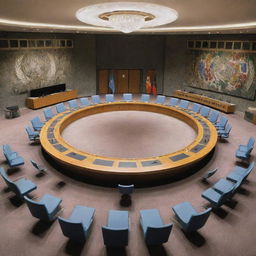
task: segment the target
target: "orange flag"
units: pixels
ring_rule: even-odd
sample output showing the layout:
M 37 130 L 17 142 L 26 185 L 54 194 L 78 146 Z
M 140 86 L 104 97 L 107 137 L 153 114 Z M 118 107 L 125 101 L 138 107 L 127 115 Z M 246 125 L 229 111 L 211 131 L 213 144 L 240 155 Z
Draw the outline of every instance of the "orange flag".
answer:
M 146 86 L 146 93 L 149 94 L 151 93 L 151 85 L 150 76 L 147 76 L 146 81 L 145 88 Z
M 154 96 L 157 95 L 156 81 L 154 80 L 152 84 L 152 93 Z

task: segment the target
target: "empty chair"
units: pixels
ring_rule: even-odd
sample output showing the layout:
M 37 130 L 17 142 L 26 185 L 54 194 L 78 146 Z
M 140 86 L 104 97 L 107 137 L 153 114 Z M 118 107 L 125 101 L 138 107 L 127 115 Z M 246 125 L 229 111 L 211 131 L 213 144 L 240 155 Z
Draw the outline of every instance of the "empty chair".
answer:
M 87 206 L 76 205 L 68 219 L 65 219 L 61 217 L 57 217 L 62 231 L 64 236 L 68 237 L 71 240 L 82 243 L 86 241 L 89 235 L 90 228 L 93 221 L 95 210 L 94 208 L 86 207 Z
M 253 150 L 255 139 L 252 137 L 250 137 L 248 141 L 247 145 L 239 145 L 239 146 L 236 152 L 236 156 L 237 158 L 245 161 L 249 160 L 252 149 Z
M 60 103 L 56 105 L 56 109 L 57 113 L 61 113 L 66 111 L 66 107 L 65 107 L 64 103 Z
M 111 103 L 115 101 L 114 96 L 114 94 L 106 94 L 105 96 L 105 100 L 107 103 Z
M 221 130 L 221 129 L 224 130 L 227 124 L 228 120 L 225 116 L 221 116 L 220 121 L 215 124 L 216 129 Z
M 242 183 L 242 179 L 236 182 L 233 182 L 226 179 L 221 179 L 216 183 L 214 184 L 213 189 L 219 193 L 223 194 L 224 193 L 225 193 L 231 189 L 232 189 L 232 194 L 231 192 L 230 197 L 232 196 L 241 185 Z
M 140 223 L 142 228 L 145 241 L 147 245 L 160 245 L 168 241 L 173 225 L 174 224 L 168 223 L 170 224 L 164 224 L 161 217 L 158 209 L 148 209 L 146 210 L 140 210 Z
M 129 206 L 131 203 L 131 196 L 130 196 L 133 192 L 134 188 L 134 184 L 126 185 L 118 184 L 118 189 L 122 196 L 120 202 L 121 205 L 125 206 Z
M 95 95 L 91 96 L 92 103 L 95 104 L 100 104 L 101 103 L 100 96 L 98 95 Z
M 40 219 L 41 221 L 50 222 L 56 219 L 56 215 L 60 210 L 60 204 L 62 201 L 62 199 L 56 197 L 48 194 L 45 194 L 41 199 L 39 202 L 37 202 L 25 196 L 24 197 L 26 203 L 33 217 Z
M 148 94 L 141 94 L 141 96 L 140 101 L 143 102 L 148 103 L 150 100 L 150 95 Z
M 68 102 L 70 110 L 71 109 L 78 109 L 79 107 L 76 99 L 72 99 L 74 100 L 69 100 Z
M 185 100 L 180 100 L 179 107 L 186 109 L 188 109 L 189 103 L 189 101 Z
M 215 124 L 217 121 L 219 116 L 219 112 L 214 110 L 212 110 L 208 118 L 211 123 Z
M 38 116 L 37 116 L 35 117 L 31 120 L 31 124 L 32 124 L 34 130 L 36 131 L 40 131 L 44 125 L 43 121 L 42 123 Z
M 0 173 L 5 182 L 11 191 L 15 193 L 18 197 L 22 198 L 27 194 L 36 189 L 37 187 L 33 182 L 25 178 L 21 178 L 15 181 L 10 180 L 8 176 L 3 168 L 0 168 Z
M 201 105 L 197 103 L 193 103 L 192 107 L 192 111 L 196 113 L 199 113 L 201 106 Z
M 224 138 L 228 138 L 231 130 L 232 128 L 232 126 L 228 123 L 226 126 L 225 130 L 217 130 L 218 136 L 218 137 L 222 139 Z
M 36 169 L 37 170 L 41 173 L 44 173 L 45 174 L 47 170 L 46 167 L 43 166 L 39 164 L 33 160 L 31 158 L 30 162 L 31 160 L 31 163 Z
M 209 171 L 203 175 L 202 180 L 202 181 L 207 182 L 208 178 L 212 177 L 218 170 L 218 168 L 216 168 L 214 169 Z
M 157 95 L 155 103 L 160 104 L 164 104 L 166 97 L 163 95 Z
M 123 99 L 125 102 L 129 102 L 133 100 L 133 95 L 130 93 L 124 93 L 123 95 Z
M 169 101 L 169 104 L 167 105 L 172 106 L 177 106 L 178 104 L 179 99 L 171 97 Z
M 36 142 L 39 141 L 39 132 L 37 131 L 32 130 L 32 128 L 28 126 L 26 127 L 25 127 L 29 140 L 32 141 Z
M 210 215 L 212 208 L 208 208 L 207 210 L 198 213 L 189 202 L 184 202 L 175 206 L 171 208 L 174 212 L 182 228 L 185 232 L 193 232 L 203 227 L 208 219 Z
M 47 109 L 46 107 L 43 111 L 46 121 L 50 120 L 53 116 L 54 118 L 54 113 L 53 113 L 51 108 L 49 106 Z
M 17 152 L 13 151 L 12 150 L 10 146 L 11 145 L 5 144 L 3 146 L 3 152 L 5 157 L 7 161 L 11 168 L 12 167 L 16 167 L 24 164 L 24 159 L 20 156 L 19 156 Z
M 102 226 L 102 231 L 104 243 L 106 246 L 113 247 L 123 247 L 128 245 L 128 241 L 129 225 L 128 211 L 127 211 L 110 210 L 108 214 L 108 221 L 106 226 Z
M 207 118 L 209 114 L 210 110 L 210 108 L 206 106 L 202 106 L 202 108 L 200 110 L 199 115 L 200 113 L 203 117 Z
M 241 151 L 247 151 L 252 150 L 254 146 L 255 140 L 253 137 L 250 137 L 248 141 L 247 145 L 242 145 L 240 144 L 238 149 Z
M 80 101 L 81 107 L 85 107 L 90 105 L 89 99 L 86 97 L 82 97 L 84 98 L 80 98 Z

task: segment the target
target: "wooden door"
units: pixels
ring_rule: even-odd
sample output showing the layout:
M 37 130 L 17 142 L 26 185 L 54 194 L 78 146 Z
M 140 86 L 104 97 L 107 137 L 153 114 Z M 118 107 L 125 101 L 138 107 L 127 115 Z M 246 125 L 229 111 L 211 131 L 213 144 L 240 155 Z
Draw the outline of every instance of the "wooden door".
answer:
M 129 74 L 128 70 L 115 70 L 116 78 L 116 93 L 124 93 L 129 92 Z
M 129 92 L 132 93 L 136 94 L 140 93 L 140 72 L 141 74 L 140 70 L 129 70 Z
M 108 85 L 109 75 L 109 71 L 107 70 L 99 70 L 98 73 L 98 93 L 101 94 L 107 94 L 109 90 Z

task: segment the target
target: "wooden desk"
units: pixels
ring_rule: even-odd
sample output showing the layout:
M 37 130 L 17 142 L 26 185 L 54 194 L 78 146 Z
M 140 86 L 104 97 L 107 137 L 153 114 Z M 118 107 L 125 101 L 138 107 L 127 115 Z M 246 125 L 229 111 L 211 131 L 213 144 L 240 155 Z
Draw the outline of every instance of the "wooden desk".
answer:
M 77 90 L 73 90 L 69 91 L 66 91 L 52 94 L 42 97 L 30 97 L 26 99 L 26 105 L 27 107 L 32 109 L 36 109 L 51 105 L 68 100 L 77 98 Z
M 234 113 L 235 109 L 235 104 L 230 103 L 207 97 L 207 96 L 200 95 L 179 90 L 176 90 L 173 96 L 175 97 L 184 99 L 195 102 L 212 107 L 213 108 L 220 110 L 223 112 L 228 113 Z

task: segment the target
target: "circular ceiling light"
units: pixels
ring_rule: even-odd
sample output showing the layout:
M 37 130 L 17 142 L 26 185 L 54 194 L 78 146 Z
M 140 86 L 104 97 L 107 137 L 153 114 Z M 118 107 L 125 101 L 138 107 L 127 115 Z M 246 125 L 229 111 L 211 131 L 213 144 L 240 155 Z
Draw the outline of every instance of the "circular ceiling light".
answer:
M 93 25 L 104 27 L 109 27 L 121 31 L 125 33 L 129 33 L 137 30 L 141 28 L 154 27 L 167 24 L 175 21 L 178 17 L 178 13 L 174 10 L 170 8 L 155 4 L 148 3 L 134 2 L 112 2 L 110 3 L 104 3 L 93 5 L 87 6 L 80 9 L 76 12 L 76 17 L 81 21 L 88 24 Z

